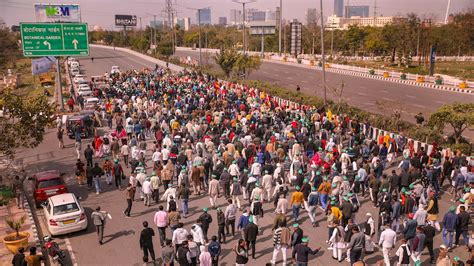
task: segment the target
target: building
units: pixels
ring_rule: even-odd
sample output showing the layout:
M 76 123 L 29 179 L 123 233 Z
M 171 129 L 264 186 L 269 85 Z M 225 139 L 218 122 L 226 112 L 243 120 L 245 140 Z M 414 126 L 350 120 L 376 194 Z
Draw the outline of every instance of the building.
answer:
M 344 15 L 345 18 L 358 17 L 369 17 L 369 6 L 365 5 L 367 6 L 345 6 L 345 10 Z
M 302 53 L 302 23 L 298 22 L 299 21 L 295 19 L 290 22 L 290 53 L 293 57 L 297 57 L 298 55 Z
M 269 22 L 274 21 L 276 21 L 276 12 L 271 10 L 266 10 L 265 13 L 265 21 Z
M 344 13 L 344 0 L 334 0 L 334 8 L 333 15 L 337 16 L 338 17 L 343 17 Z
M 308 8 L 306 12 L 306 25 L 312 25 L 317 24 L 318 20 L 318 16 L 317 9 L 315 8 Z
M 242 12 L 241 10 L 231 9 L 230 11 L 229 24 L 233 26 L 237 25 L 241 25 L 242 23 Z
M 159 30 L 163 29 L 164 25 L 164 22 L 161 20 L 151 20 L 150 22 L 150 26 L 151 28 Z
M 338 17 L 335 15 L 333 15 L 327 18 L 327 27 L 330 29 L 344 30 L 348 29 L 352 25 L 357 25 L 361 27 L 371 26 L 374 27 L 382 27 L 386 25 L 400 22 L 406 19 L 405 18 L 397 17 L 364 17 L 356 17 L 346 18 Z
M 196 14 L 196 24 L 206 25 L 210 25 L 212 24 L 211 13 L 211 9 L 209 8 L 205 8 L 207 9 L 200 9 L 200 11 L 197 11 Z
M 226 26 L 227 24 L 227 17 L 219 17 L 218 20 L 218 24 L 222 26 Z
M 174 20 L 174 25 L 178 25 L 180 29 L 184 29 L 182 30 L 187 31 L 190 29 L 191 22 L 190 24 L 190 19 L 189 17 L 179 18 L 175 17 Z

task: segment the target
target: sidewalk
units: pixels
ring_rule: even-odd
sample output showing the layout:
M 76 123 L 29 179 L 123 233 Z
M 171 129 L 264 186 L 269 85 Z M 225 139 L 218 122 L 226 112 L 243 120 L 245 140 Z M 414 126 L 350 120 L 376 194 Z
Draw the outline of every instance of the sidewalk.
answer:
M 5 222 L 6 218 L 11 218 L 18 219 L 25 215 L 27 217 L 26 221 L 21 230 L 24 231 L 28 231 L 30 234 L 29 241 L 29 245 L 38 247 L 39 243 L 38 235 L 36 227 L 34 223 L 30 208 L 27 202 L 25 200 L 25 208 L 21 209 L 17 208 L 15 200 L 13 198 L 7 206 L 0 206 L 0 235 L 2 238 L 0 245 L 0 265 L 2 266 L 11 265 L 11 263 L 13 256 L 6 248 L 3 242 L 3 238 L 6 234 L 15 232 L 9 228 Z M 26 256 L 29 252 L 25 252 Z

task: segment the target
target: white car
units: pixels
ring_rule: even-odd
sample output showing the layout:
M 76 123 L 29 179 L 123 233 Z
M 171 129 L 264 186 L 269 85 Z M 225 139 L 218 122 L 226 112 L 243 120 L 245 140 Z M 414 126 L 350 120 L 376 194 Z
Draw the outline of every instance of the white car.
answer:
M 49 198 L 46 202 L 43 209 L 48 229 L 51 235 L 60 235 L 83 230 L 87 228 L 88 220 L 84 210 L 81 206 L 75 195 L 72 193 L 66 193 L 64 194 L 56 195 Z
M 90 96 L 92 95 L 92 91 L 89 85 L 87 84 L 80 84 L 78 88 L 77 93 L 79 95 L 86 96 Z
M 112 66 L 110 73 L 111 74 L 120 73 L 120 68 L 117 66 Z
M 79 68 L 79 62 L 77 61 L 71 61 L 70 63 L 70 67 L 73 68 Z
M 87 82 L 86 77 L 85 75 L 77 75 L 73 78 L 73 82 L 77 84 L 79 83 L 83 83 Z
M 99 99 L 96 97 L 88 97 L 84 99 L 84 101 L 85 99 L 84 104 L 88 105 L 86 104 L 97 104 L 99 103 Z
M 70 71 L 73 76 L 80 75 L 80 71 L 79 68 L 71 68 L 71 70 Z

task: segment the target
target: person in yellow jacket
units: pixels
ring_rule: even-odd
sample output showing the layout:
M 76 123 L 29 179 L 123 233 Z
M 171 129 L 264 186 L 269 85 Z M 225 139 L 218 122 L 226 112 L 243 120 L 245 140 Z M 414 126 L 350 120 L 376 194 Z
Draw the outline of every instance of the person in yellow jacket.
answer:
M 301 206 L 302 205 L 304 201 L 303 197 L 303 193 L 299 190 L 301 189 L 300 186 L 296 186 L 296 190 L 297 191 L 293 192 L 289 205 L 291 208 L 292 206 L 292 210 L 294 222 L 298 222 L 299 213 Z

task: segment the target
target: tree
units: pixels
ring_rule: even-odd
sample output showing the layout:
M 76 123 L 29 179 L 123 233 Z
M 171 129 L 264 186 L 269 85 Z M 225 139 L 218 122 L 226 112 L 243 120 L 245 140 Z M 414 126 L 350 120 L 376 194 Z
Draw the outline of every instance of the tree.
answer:
M 19 48 L 17 42 L 17 37 L 11 32 L 7 29 L 2 29 L 4 30 L 0 30 L 0 69 L 6 69 L 10 67 L 9 65 L 13 62 L 15 62 L 16 57 L 19 55 Z
M 5 112 L 0 118 L 0 136 L 2 136 L 2 140 L 0 143 L 0 155 L 13 159 L 17 148 L 33 148 L 39 145 L 42 141 L 45 133 L 46 127 L 52 124 L 54 120 L 55 110 L 55 106 L 48 103 L 47 97 L 42 95 L 33 97 L 26 97 L 13 94 L 8 89 L 0 93 L 0 109 Z
M 454 132 L 453 134 L 456 144 L 459 144 L 462 137 L 462 133 L 468 128 L 474 124 L 474 103 L 455 103 L 451 104 L 442 106 L 434 113 L 429 117 L 428 125 L 433 128 L 437 128 L 441 131 L 443 131 L 447 123 L 452 127 Z
M 220 52 L 216 53 L 216 55 L 215 59 L 218 65 L 220 66 L 224 73 L 226 77 L 229 77 L 233 69 L 235 64 L 239 57 L 239 54 L 237 50 L 233 48 L 228 48 L 230 49 L 221 49 Z
M 258 56 L 250 56 L 246 54 L 239 54 L 239 56 L 233 68 L 233 70 L 238 76 L 242 76 L 244 77 L 248 75 L 249 75 L 252 70 L 256 70 L 260 67 L 261 63 L 260 57 Z

